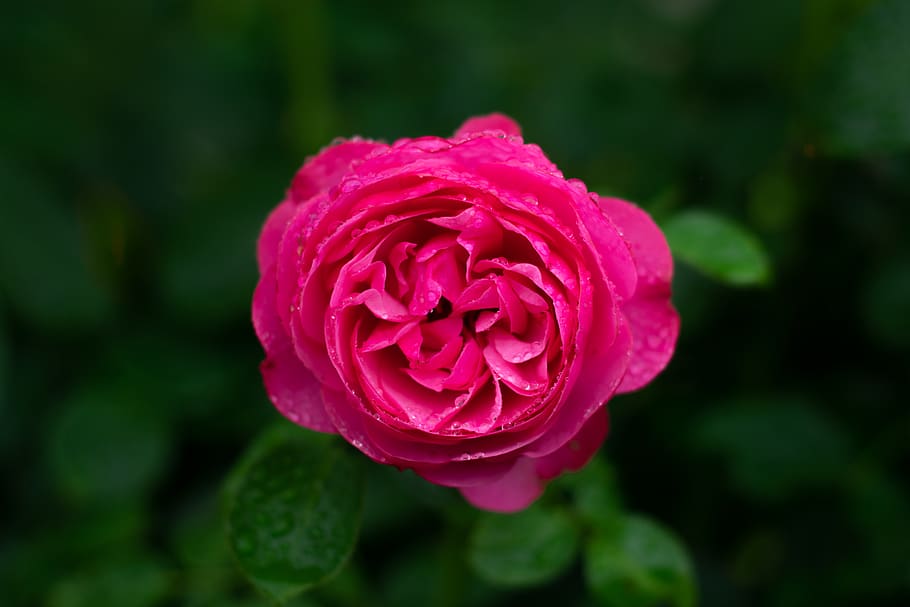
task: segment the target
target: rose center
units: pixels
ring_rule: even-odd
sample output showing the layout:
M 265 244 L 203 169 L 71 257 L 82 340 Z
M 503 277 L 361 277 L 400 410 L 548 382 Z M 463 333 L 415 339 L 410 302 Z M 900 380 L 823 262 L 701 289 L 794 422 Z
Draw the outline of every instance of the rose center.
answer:
M 452 313 L 452 303 L 444 297 L 441 297 L 435 307 L 427 314 L 426 318 L 428 322 L 445 319 Z

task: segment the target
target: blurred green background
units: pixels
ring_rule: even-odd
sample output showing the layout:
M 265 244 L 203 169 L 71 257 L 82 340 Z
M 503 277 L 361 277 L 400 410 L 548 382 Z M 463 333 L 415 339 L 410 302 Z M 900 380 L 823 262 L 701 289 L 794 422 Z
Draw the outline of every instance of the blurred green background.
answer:
M 218 492 L 228 471 L 259 429 L 277 421 L 257 374 L 261 351 L 250 327 L 248 306 L 256 278 L 254 243 L 261 223 L 304 159 L 337 136 L 396 137 L 451 133 L 467 116 L 498 110 L 512 115 L 568 176 L 582 178 L 592 189 L 638 201 L 661 222 L 686 209 L 707 209 L 730 217 L 757 234 L 771 255 L 775 278 L 766 289 L 730 289 L 679 264 L 674 289 L 684 325 L 675 360 L 649 389 L 611 402 L 612 432 L 601 455 L 627 508 L 653 516 L 677 533 L 693 556 L 702 606 L 910 605 L 910 385 L 910 3 L 905 0 L 621 0 L 569 2 L 346 2 L 224 0 L 6 3 L 0 27 L 0 453 L 3 481 L 0 514 L 0 602 L 10 606 L 264 606 L 236 571 L 222 537 Z M 362 540 L 346 572 L 300 605 L 588 605 L 579 563 L 540 590 L 499 590 L 474 577 L 464 560 L 464 539 L 442 514 L 458 497 L 372 465 Z

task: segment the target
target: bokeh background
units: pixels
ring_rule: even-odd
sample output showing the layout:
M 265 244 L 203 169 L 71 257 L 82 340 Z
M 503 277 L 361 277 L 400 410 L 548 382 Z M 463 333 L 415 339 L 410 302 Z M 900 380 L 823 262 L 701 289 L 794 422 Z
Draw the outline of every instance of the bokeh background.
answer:
M 599 191 L 638 201 L 661 222 L 682 209 L 707 209 L 734 219 L 757 235 L 773 260 L 774 280 L 765 288 L 731 289 L 679 264 L 674 289 L 684 328 L 672 366 L 648 390 L 611 401 L 612 432 L 601 454 L 626 508 L 656 517 L 682 539 L 696 566 L 701 606 L 910 605 L 910 413 L 907 395 L 910 353 L 910 2 L 903 0 L 627 0 L 560 2 L 412 2 L 253 0 L 7 2 L 0 25 L 0 297 L 0 602 L 9 606 L 265 606 L 236 570 L 223 540 L 218 493 L 231 466 L 260 429 L 279 420 L 261 388 L 257 367 L 261 355 L 247 310 L 255 281 L 254 243 L 259 227 L 303 160 L 337 136 L 396 137 L 451 133 L 470 114 L 503 111 L 566 172 Z M 439 505 L 459 500 L 451 493 L 373 465 L 362 539 L 350 565 L 335 582 L 300 601 L 299 605 L 589 605 L 579 564 L 543 589 L 509 591 L 491 587 L 470 573 L 460 532 L 444 522 Z

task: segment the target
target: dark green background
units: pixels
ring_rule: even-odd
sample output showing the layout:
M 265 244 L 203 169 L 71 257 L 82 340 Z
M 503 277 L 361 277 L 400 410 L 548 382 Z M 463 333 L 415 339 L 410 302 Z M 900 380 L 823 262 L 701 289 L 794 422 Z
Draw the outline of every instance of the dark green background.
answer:
M 756 233 L 771 255 L 775 278 L 768 288 L 734 290 L 712 282 L 679 263 L 674 285 L 683 331 L 672 365 L 648 390 L 610 402 L 613 428 L 602 454 L 612 464 L 626 508 L 652 515 L 678 533 L 694 557 L 702 606 L 910 605 L 910 419 L 906 379 L 910 364 L 910 3 L 905 0 L 625 0 L 574 2 L 381 2 L 88 0 L 6 3 L 0 23 L 0 445 L 3 485 L 0 507 L 0 590 L 4 606 L 264 605 L 236 572 L 222 541 L 217 493 L 228 471 L 258 429 L 278 420 L 261 387 L 257 366 L 261 353 L 248 321 L 257 230 L 303 160 L 337 136 L 396 137 L 451 133 L 467 116 L 496 110 L 511 114 L 567 175 L 583 179 L 592 189 L 636 200 L 662 221 L 683 209 L 704 208 L 733 218 Z M 579 563 L 554 584 L 530 591 L 497 591 L 471 576 L 464 557 L 464 538 L 438 514 L 459 500 L 452 494 L 371 465 L 364 534 L 351 565 L 336 582 L 309 598 L 317 605 L 587 605 Z

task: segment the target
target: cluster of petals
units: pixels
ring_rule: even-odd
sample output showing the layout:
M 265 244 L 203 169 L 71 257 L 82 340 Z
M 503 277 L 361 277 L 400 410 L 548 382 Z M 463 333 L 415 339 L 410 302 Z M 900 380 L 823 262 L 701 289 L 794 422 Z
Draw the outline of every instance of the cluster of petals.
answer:
M 390 144 L 356 138 L 338 142 L 307 161 L 295 176 L 286 197 L 267 218 L 258 243 L 259 280 L 253 299 L 253 324 L 267 356 L 260 368 L 269 397 L 285 418 L 315 431 L 337 433 L 375 461 L 414 471 L 431 482 L 456 487 L 475 506 L 498 511 L 517 511 L 537 499 L 548 479 L 585 465 L 605 439 L 608 423 L 605 404 L 614 395 L 643 387 L 665 367 L 673 353 L 680 321 L 670 301 L 672 258 L 662 233 L 646 213 L 629 202 L 588 192 L 582 181 L 566 179 L 537 146 L 523 143 L 518 126 L 506 116 L 495 114 L 470 119 L 450 138 L 427 137 L 403 139 Z

